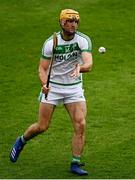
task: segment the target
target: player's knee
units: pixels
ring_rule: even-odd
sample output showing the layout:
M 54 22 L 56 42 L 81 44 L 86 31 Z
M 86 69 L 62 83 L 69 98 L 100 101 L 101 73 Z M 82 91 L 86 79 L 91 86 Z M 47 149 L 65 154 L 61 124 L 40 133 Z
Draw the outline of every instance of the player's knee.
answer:
M 84 133 L 86 124 L 84 121 L 79 124 L 79 129 L 82 134 Z
M 43 131 L 39 124 L 37 124 L 35 128 L 35 132 L 38 133 L 38 134 L 43 132 Z
M 38 132 L 41 133 L 42 133 L 48 129 L 48 125 L 39 125 L 38 128 Z
M 86 125 L 85 119 L 79 119 L 81 120 L 77 121 L 76 126 L 76 133 L 81 135 L 84 134 Z

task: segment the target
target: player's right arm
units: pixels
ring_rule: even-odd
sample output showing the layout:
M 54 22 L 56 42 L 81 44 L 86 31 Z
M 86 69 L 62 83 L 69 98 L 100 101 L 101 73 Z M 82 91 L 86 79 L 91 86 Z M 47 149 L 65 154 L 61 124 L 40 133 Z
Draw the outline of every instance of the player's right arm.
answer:
M 47 80 L 48 76 L 48 70 L 51 60 L 50 62 L 52 55 L 52 51 L 53 39 L 51 38 L 50 40 L 50 38 L 46 40 L 43 46 L 42 50 L 42 54 L 39 65 L 39 78 L 41 82 L 42 88 L 42 92 L 45 94 L 47 94 L 49 90 L 50 89 L 46 87 Z
M 48 74 L 47 71 L 48 73 L 49 64 L 50 66 L 50 62 L 51 61 L 47 60 L 41 58 L 40 60 L 39 67 L 39 77 L 42 87 L 42 92 L 45 94 L 47 94 L 49 90 L 50 89 L 46 87 L 47 78 Z

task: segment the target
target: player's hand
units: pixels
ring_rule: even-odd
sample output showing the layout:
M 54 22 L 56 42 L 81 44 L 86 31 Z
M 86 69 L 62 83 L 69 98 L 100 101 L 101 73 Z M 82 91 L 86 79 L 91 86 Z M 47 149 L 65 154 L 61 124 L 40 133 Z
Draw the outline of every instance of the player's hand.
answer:
M 48 88 L 47 89 L 46 84 L 42 86 L 42 93 L 47 94 L 48 94 L 48 93 L 50 89 L 50 87 Z
M 79 77 L 80 73 L 80 64 L 76 64 L 75 67 L 75 68 L 71 74 L 71 78 L 72 77 L 74 78 Z

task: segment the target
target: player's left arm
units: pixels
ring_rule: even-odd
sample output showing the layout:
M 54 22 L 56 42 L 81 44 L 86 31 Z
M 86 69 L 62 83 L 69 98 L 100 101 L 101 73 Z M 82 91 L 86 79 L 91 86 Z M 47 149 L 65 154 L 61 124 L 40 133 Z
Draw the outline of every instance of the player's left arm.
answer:
M 83 72 L 87 72 L 91 71 L 93 63 L 92 54 L 91 52 L 82 52 L 82 64 L 80 65 L 79 63 L 80 68 L 80 72 L 83 73 Z
M 76 64 L 76 66 L 72 74 L 71 73 L 71 77 L 77 77 L 81 74 L 79 73 L 83 73 L 91 71 L 93 63 L 92 54 L 91 52 L 82 52 L 82 64 Z

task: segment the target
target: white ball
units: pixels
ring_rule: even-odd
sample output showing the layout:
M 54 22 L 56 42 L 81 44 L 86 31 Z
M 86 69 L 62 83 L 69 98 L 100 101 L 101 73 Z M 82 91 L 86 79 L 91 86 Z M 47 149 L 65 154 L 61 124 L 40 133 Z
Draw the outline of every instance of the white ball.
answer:
M 105 47 L 101 47 L 98 49 L 99 53 L 105 53 L 106 52 L 106 48 Z

